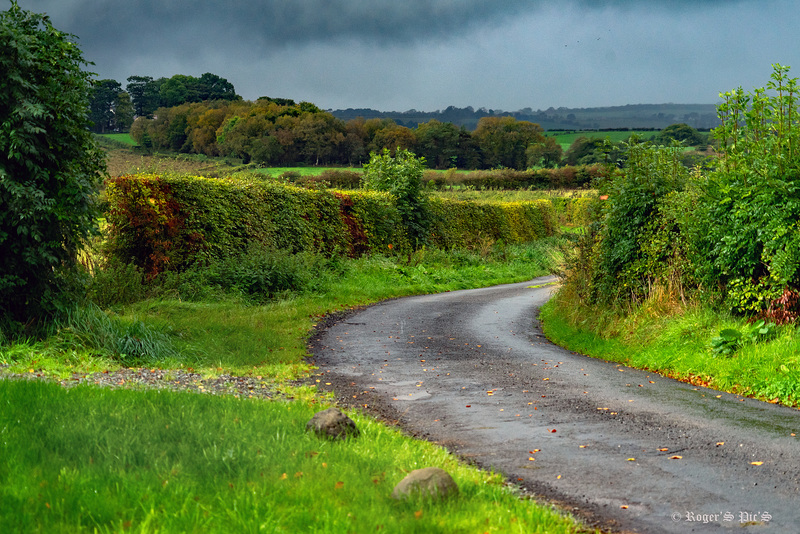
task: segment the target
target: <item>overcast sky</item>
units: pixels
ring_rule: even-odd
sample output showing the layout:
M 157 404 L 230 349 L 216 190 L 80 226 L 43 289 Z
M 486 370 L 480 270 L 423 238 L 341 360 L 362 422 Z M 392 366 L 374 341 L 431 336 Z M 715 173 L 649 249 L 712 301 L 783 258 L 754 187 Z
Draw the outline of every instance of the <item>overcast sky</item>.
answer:
M 608 106 L 645 103 L 716 103 L 720 92 L 741 86 L 748 90 L 766 85 L 774 62 L 796 67 L 791 74 L 800 77 L 800 2 L 789 0 L 192 0 L 17 0 L 22 9 L 49 14 L 55 28 L 74 34 L 98 78 L 112 78 L 125 85 L 128 75 L 171 76 L 177 73 L 198 76 L 207 71 L 226 78 L 246 100 L 267 96 L 309 101 L 325 109 L 369 107 L 384 111 L 437 110 L 451 105 L 505 110 Z

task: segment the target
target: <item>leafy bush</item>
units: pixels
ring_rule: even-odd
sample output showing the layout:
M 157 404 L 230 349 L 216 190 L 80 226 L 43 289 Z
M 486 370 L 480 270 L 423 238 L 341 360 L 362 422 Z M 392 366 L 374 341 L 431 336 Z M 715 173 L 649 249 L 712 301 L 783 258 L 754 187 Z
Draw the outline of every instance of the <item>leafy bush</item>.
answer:
M 601 187 L 602 215 L 595 230 L 596 242 L 590 245 L 596 250 L 591 299 L 600 302 L 612 302 L 616 300 L 643 297 L 650 278 L 655 277 L 652 271 L 653 267 L 670 255 L 674 226 L 663 224 L 664 219 L 659 219 L 660 203 L 668 193 L 682 189 L 689 175 L 680 162 L 680 149 L 650 146 L 639 144 L 629 144 L 626 167 Z
M 148 289 L 143 271 L 133 263 L 122 263 L 116 259 L 111 259 L 106 265 L 97 267 L 88 286 L 88 299 L 104 310 L 113 305 L 123 305 L 132 303 L 145 299 L 148 294 Z
M 771 80 L 765 87 L 746 94 L 741 88 L 721 95 L 724 101 L 718 108 L 722 124 L 713 134 L 719 139 L 722 153 L 719 163 L 709 175 L 699 208 L 707 231 L 702 235 L 698 245 L 705 253 L 707 264 L 704 271 L 706 284 L 723 283 L 727 293 L 727 301 L 733 311 L 761 314 L 787 289 L 791 291 L 800 288 L 800 231 L 797 225 L 800 215 L 800 136 L 797 79 L 788 77 L 789 68 L 776 64 Z
M 220 288 L 226 292 L 240 294 L 250 301 L 262 304 L 281 294 L 302 292 L 311 289 L 320 279 L 323 273 L 321 267 L 321 259 L 309 253 L 290 255 L 253 246 L 249 251 L 243 254 L 222 259 L 205 266 L 199 266 L 193 269 L 202 274 L 207 285 Z
M 0 13 L 0 39 L 3 49 L 0 59 L 0 212 L 0 318 L 29 323 L 65 312 L 74 296 L 72 285 L 79 280 L 74 274 L 77 255 L 84 241 L 96 228 L 96 196 L 101 177 L 105 170 L 103 155 L 94 145 L 87 116 L 92 83 L 91 74 L 81 69 L 87 64 L 71 36 L 55 29 L 47 16 L 24 11 L 13 1 L 10 10 Z
M 394 197 L 390 192 L 309 190 L 263 180 L 219 179 L 174 175 L 144 175 L 111 178 L 107 187 L 109 233 L 106 250 L 110 267 L 132 263 L 148 282 L 165 272 L 183 272 L 195 265 L 211 265 L 230 258 L 241 258 L 244 250 L 279 251 L 286 257 L 304 253 L 334 257 L 338 255 L 358 256 L 370 252 L 388 253 L 409 251 L 415 243 Z M 509 243 L 526 242 L 552 235 L 557 224 L 551 201 L 491 203 L 464 202 L 425 199 L 426 242 L 446 249 L 470 246 L 471 235 Z M 114 268 L 95 277 L 94 294 L 98 299 L 105 292 L 112 301 L 114 289 L 102 281 L 115 276 Z M 135 276 L 128 282 L 123 282 L 119 292 L 136 291 Z M 417 211 L 411 210 L 413 217 L 422 217 Z M 420 232 L 421 219 L 414 219 Z
M 746 343 L 757 343 L 769 341 L 775 337 L 776 333 L 776 325 L 773 323 L 768 323 L 762 320 L 748 328 L 743 332 L 734 329 L 728 328 L 720 330 L 719 335 L 711 339 L 711 346 L 715 355 L 724 356 L 731 356 Z
M 418 158 L 410 151 L 403 149 L 398 149 L 393 157 L 388 149 L 384 149 L 382 154 L 371 154 L 370 162 L 364 165 L 364 173 L 362 177 L 362 183 L 364 187 L 371 190 L 387 192 L 395 198 L 396 205 L 411 244 L 414 249 L 418 248 L 427 242 L 429 225 L 428 200 L 422 190 L 422 180 L 425 161 L 424 158 Z

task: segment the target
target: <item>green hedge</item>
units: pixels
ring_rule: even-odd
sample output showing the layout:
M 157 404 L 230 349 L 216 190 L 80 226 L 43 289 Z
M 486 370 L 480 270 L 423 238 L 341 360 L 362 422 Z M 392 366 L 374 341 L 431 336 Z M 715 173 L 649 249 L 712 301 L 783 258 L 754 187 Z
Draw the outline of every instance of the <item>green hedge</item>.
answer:
M 385 193 L 365 191 L 332 191 L 304 189 L 284 184 L 254 180 L 209 178 L 193 176 L 140 174 L 112 178 L 107 183 L 108 253 L 120 261 L 136 263 L 151 277 L 165 270 L 181 270 L 198 260 L 236 256 L 254 245 L 287 253 L 314 252 L 330 255 L 358 255 L 370 252 L 405 251 L 411 247 L 392 197 Z M 483 203 L 430 199 L 432 223 L 430 245 L 447 249 L 473 246 L 478 238 L 511 243 L 530 241 L 553 234 L 556 219 L 552 205 L 548 200 L 507 203 Z
M 569 166 L 552 169 L 531 169 L 522 171 L 511 169 L 480 170 L 464 173 L 427 171 L 424 178 L 426 182 L 432 182 L 435 187 L 442 189 L 453 186 L 466 186 L 480 190 L 567 189 L 588 188 L 598 179 L 609 175 L 609 168 L 599 165 L 584 165 L 582 166 Z
M 476 240 L 485 239 L 515 243 L 532 241 L 553 234 L 555 226 L 555 215 L 551 203 L 547 200 L 539 200 L 528 202 L 501 202 L 486 203 L 432 198 L 430 202 L 432 221 L 430 241 L 432 245 L 445 249 L 472 247 Z

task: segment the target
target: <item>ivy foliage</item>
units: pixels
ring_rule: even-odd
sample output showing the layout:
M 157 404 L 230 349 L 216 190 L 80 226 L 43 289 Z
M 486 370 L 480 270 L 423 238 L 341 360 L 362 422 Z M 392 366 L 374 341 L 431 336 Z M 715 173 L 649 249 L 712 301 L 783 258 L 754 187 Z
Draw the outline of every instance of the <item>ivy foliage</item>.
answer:
M 88 128 L 89 95 L 91 90 L 90 74 L 82 69 L 87 64 L 72 37 L 55 29 L 47 16 L 24 11 L 12 0 L 10 9 L 0 14 L 0 175 L 0 317 L 18 322 L 33 323 L 64 311 L 69 304 L 78 252 L 84 239 L 95 230 L 97 212 L 95 198 L 105 167 L 104 156 L 95 146 Z

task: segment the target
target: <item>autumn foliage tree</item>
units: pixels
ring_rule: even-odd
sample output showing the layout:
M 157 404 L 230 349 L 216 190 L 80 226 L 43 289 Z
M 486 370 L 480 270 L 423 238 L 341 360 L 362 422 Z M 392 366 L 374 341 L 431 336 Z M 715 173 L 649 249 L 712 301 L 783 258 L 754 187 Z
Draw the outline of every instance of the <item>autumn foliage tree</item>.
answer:
M 47 16 L 24 11 L 12 0 L 10 9 L 0 14 L 0 118 L 0 293 L 0 319 L 32 324 L 65 310 L 70 302 L 78 251 L 96 225 L 96 195 L 101 177 L 105 172 L 104 157 L 94 144 L 89 128 L 89 96 L 93 85 L 89 74 L 82 69 L 87 63 L 71 36 L 55 29 Z
M 543 129 L 537 124 L 526 121 L 518 121 L 513 117 L 508 116 L 504 117 L 485 117 L 480 119 L 477 128 L 473 134 L 483 154 L 485 167 L 504 167 L 516 169 L 525 169 L 527 165 L 527 148 L 534 143 L 540 143 L 544 141 Z

